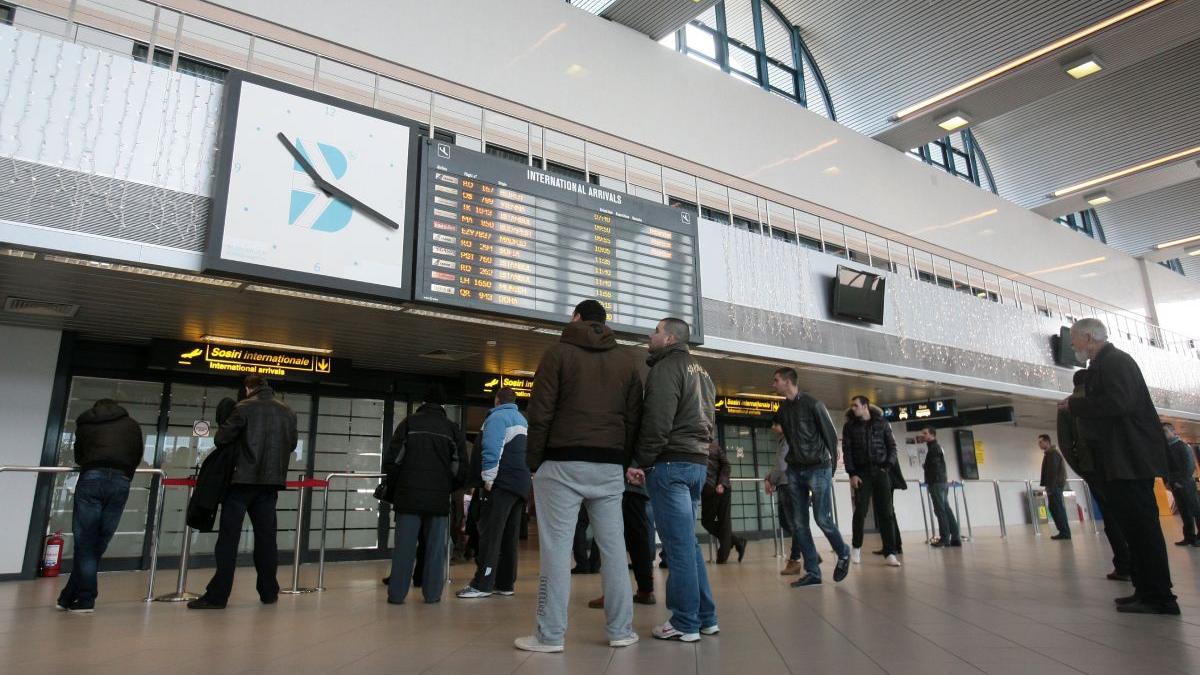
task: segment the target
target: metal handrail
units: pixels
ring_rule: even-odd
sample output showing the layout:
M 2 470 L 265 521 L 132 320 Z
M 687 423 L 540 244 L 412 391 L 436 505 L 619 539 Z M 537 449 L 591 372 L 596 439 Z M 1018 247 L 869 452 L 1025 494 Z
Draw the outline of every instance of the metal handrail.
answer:
M 147 594 L 143 601 L 150 602 L 154 599 L 153 592 L 157 567 L 159 538 L 160 538 L 165 490 L 162 480 L 165 476 L 163 468 L 137 468 L 134 473 L 158 476 L 157 497 L 157 509 L 148 530 L 151 538 L 150 563 Z M 81 467 L 53 467 L 45 466 L 41 467 L 21 466 L 0 466 L 0 472 L 60 474 L 82 472 Z
M 315 590 L 319 592 L 325 591 L 324 580 L 327 534 L 327 529 L 330 483 L 333 478 L 385 478 L 388 474 L 382 473 L 335 472 L 325 475 L 325 485 L 323 489 L 322 522 L 319 551 L 319 561 L 317 582 Z M 449 569 L 449 561 L 447 566 Z

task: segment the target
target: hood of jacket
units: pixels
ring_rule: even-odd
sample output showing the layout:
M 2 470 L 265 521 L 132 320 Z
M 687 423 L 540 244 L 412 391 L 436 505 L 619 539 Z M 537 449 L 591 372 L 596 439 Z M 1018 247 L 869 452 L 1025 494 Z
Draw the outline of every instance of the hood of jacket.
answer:
M 688 345 L 681 343 L 675 343 L 657 351 L 651 351 L 646 360 L 648 366 L 653 367 L 659 362 L 671 354 L 677 352 L 689 353 Z
M 97 402 L 94 406 L 81 414 L 76 420 L 77 424 L 96 424 L 108 422 L 129 416 L 127 412 L 123 407 L 115 403 L 103 403 Z
M 883 410 L 874 404 L 869 404 L 869 408 L 872 420 L 883 418 Z M 845 422 L 850 423 L 857 421 L 862 421 L 853 413 L 852 409 L 847 409 L 845 416 Z
M 593 351 L 604 351 L 614 349 L 617 345 L 616 338 L 611 328 L 601 322 L 577 321 L 566 324 L 559 341 Z

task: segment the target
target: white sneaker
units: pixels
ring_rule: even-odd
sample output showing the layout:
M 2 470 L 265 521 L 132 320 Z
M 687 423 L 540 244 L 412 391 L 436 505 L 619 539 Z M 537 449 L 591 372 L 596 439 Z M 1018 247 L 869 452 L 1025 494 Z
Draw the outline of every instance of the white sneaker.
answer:
M 703 627 L 699 630 L 702 635 L 710 636 L 718 634 L 720 631 L 719 625 L 715 624 L 708 627 Z
M 700 641 L 700 633 L 684 633 L 673 627 L 669 620 L 660 626 L 655 627 L 652 631 L 652 636 L 657 639 L 664 640 L 676 640 L 687 643 Z
M 456 597 L 463 599 L 485 598 L 491 596 L 492 592 L 478 590 L 471 586 L 467 586 L 456 593 Z
M 861 564 L 861 548 L 852 548 L 851 553 L 851 562 L 854 564 Z
M 889 554 L 885 559 L 886 565 L 892 567 L 899 567 L 903 565 L 896 556 L 895 554 Z
M 515 591 L 511 590 L 495 590 L 494 594 L 508 597 L 514 595 Z
M 635 633 L 631 633 L 631 634 L 623 638 L 609 640 L 609 646 L 612 647 L 617 648 L 630 646 L 639 642 L 639 636 Z
M 518 649 L 531 652 L 546 653 L 560 653 L 564 651 L 563 645 L 549 645 L 541 643 L 536 637 L 532 635 L 518 638 L 514 640 L 514 646 Z

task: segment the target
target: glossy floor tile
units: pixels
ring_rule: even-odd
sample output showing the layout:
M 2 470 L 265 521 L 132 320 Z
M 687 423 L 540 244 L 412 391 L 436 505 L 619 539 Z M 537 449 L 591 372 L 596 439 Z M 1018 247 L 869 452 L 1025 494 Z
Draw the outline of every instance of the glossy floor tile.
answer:
M 425 606 L 416 595 L 404 606 L 390 606 L 378 578 L 388 572 L 386 562 L 331 564 L 325 593 L 281 597 L 277 606 L 258 605 L 252 568 L 239 569 L 233 598 L 225 611 L 196 612 L 179 605 L 143 602 L 145 573 L 102 574 L 101 595 L 94 615 L 68 615 L 52 607 L 62 579 L 0 583 L 0 672 L 129 674 L 374 673 L 567 673 L 571 674 L 780 673 L 894 674 L 1200 673 L 1200 549 L 1168 548 L 1183 617 L 1125 616 L 1114 612 L 1111 598 L 1131 592 L 1129 585 L 1104 580 L 1110 561 L 1103 536 L 1077 533 L 1071 542 L 1052 541 L 1022 527 L 1011 527 L 1008 540 L 983 530 L 961 550 L 935 550 L 917 544 L 919 533 L 908 534 L 903 568 L 893 569 L 869 554 L 844 583 L 834 584 L 829 563 L 824 586 L 790 589 L 769 541 L 753 542 L 745 563 L 710 567 L 722 633 L 691 645 L 654 641 L 649 629 L 667 618 L 662 570 L 656 570 L 659 606 L 635 606 L 635 627 L 643 641 L 624 650 L 607 647 L 601 611 L 588 609 L 585 602 L 599 593 L 600 575 L 574 576 L 566 653 L 528 654 L 511 648 L 513 637 L 532 633 L 537 569 L 536 543 L 526 543 L 516 596 L 466 601 L 452 596 L 470 577 L 468 566 L 456 566 L 442 603 Z M 195 570 L 188 587 L 201 590 L 211 570 Z M 1169 543 L 1179 538 L 1177 520 L 1163 519 Z M 175 583 L 173 569 L 159 575 L 160 593 Z M 305 565 L 301 582 L 313 582 L 316 566 Z

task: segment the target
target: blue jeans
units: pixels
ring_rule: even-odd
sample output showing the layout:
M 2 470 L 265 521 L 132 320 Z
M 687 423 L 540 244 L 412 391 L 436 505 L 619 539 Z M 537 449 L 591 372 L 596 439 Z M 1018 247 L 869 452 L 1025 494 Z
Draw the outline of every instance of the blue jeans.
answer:
M 1046 492 L 1050 514 L 1057 530 L 1059 535 L 1070 537 L 1071 533 L 1062 488 L 1051 488 L 1047 487 Z
M 424 531 L 422 578 L 421 590 L 426 604 L 440 601 L 446 578 L 446 566 L 448 523 L 448 515 L 397 513 L 395 517 L 395 536 L 393 544 L 392 565 L 388 589 L 388 600 L 394 603 L 403 603 L 409 591 L 413 574 L 419 536 Z
M 657 532 L 663 543 L 663 551 L 669 570 L 666 586 L 666 605 L 672 611 L 671 626 L 684 633 L 696 633 L 702 628 L 717 625 L 716 609 L 708 579 L 702 550 L 694 530 L 700 505 L 701 492 L 707 475 L 707 465 L 682 462 L 660 462 L 647 472 L 647 487 L 650 495 Z
M 945 483 L 929 483 L 928 488 L 934 514 L 937 519 L 940 543 L 945 544 L 961 541 L 959 525 L 951 508 L 948 503 L 948 495 L 949 485 Z
M 130 480 L 123 472 L 113 469 L 93 469 L 82 472 L 76 485 L 72 518 L 74 545 L 74 558 L 72 572 L 57 601 L 64 607 L 92 608 L 98 593 L 97 573 L 100 560 L 117 529 L 129 494 Z
M 787 488 L 791 505 L 793 536 L 799 539 L 802 550 L 806 574 L 821 579 L 821 572 L 815 545 L 809 529 L 808 511 L 811 503 L 814 519 L 828 540 L 839 559 L 849 557 L 849 548 L 844 541 L 834 521 L 832 510 L 833 497 L 832 486 L 832 469 L 828 467 L 802 469 L 789 465 Z

